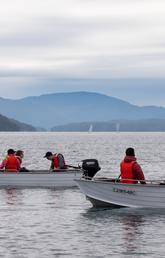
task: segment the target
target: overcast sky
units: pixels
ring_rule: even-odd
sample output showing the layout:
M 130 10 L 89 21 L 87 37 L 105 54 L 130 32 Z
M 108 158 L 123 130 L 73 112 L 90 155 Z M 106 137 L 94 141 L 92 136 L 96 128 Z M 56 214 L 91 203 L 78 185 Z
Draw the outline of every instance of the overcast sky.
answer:
M 0 16 L 0 96 L 4 97 L 15 98 L 32 95 L 37 95 L 54 92 L 84 90 L 95 91 L 118 97 L 139 105 L 150 104 L 165 105 L 165 61 L 165 0 L 159 0 L 59 0 L 7 0 L 1 1 Z

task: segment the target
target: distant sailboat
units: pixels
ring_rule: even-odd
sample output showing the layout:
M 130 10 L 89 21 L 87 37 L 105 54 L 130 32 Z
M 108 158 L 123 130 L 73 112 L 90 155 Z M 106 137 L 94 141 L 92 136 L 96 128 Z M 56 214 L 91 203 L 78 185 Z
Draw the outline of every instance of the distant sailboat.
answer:
M 88 132 L 92 132 L 93 130 L 93 125 L 91 124 L 89 128 Z
M 119 132 L 120 128 L 120 123 L 118 123 L 120 122 L 116 123 L 116 132 Z

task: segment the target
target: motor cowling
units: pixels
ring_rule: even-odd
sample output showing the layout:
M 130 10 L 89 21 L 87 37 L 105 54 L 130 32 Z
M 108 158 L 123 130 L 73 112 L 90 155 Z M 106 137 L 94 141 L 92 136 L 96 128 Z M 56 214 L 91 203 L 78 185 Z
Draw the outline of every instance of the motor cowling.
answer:
M 97 172 L 101 169 L 99 165 L 98 160 L 94 159 L 86 159 L 82 161 L 83 177 L 87 177 L 90 180 L 94 177 Z

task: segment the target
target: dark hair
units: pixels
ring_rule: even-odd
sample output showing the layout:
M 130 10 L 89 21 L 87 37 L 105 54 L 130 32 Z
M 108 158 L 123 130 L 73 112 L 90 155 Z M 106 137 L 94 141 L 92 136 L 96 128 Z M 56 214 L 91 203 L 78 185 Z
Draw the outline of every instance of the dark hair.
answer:
M 134 148 L 130 148 L 132 147 L 126 149 L 126 155 L 129 156 L 135 156 L 135 153 Z
M 15 151 L 12 149 L 8 149 L 7 153 L 9 154 L 7 155 L 14 154 L 15 154 Z
M 45 158 L 49 157 L 53 155 L 52 152 L 46 152 L 46 153 L 44 157 Z
M 20 156 L 24 153 L 23 152 L 22 150 L 17 150 L 15 154 L 17 155 L 15 156 Z

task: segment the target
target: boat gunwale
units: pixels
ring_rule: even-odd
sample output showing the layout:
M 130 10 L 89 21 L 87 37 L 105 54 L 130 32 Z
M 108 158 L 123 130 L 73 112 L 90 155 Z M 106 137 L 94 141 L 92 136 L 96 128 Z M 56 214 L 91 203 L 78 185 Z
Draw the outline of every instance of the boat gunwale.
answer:
M 164 188 L 165 186 L 165 180 L 145 180 L 146 184 L 136 183 L 138 184 L 128 184 L 115 181 L 113 182 L 108 180 L 114 180 L 114 178 L 100 179 L 96 177 L 97 178 L 95 178 L 91 180 L 90 180 L 83 178 L 79 179 L 75 179 L 75 181 L 91 182 L 92 183 L 99 184 L 97 183 L 108 184 L 118 186 L 135 187 L 157 187 Z M 137 180 L 140 182 L 145 182 L 143 181 Z
M 22 174 L 29 175 L 27 174 L 33 175 L 31 174 L 35 175 L 39 175 L 40 174 L 45 175 L 52 174 L 50 175 L 55 175 L 55 174 L 59 175 L 64 174 L 62 175 L 73 174 L 83 174 L 83 171 L 80 169 L 74 169 L 70 170 L 56 170 L 52 171 L 46 170 L 34 170 L 24 171 L 26 172 L 22 171 L 18 171 L 14 172 L 13 171 L 9 172 L 11 171 L 0 170 L 0 175 L 18 175 Z

